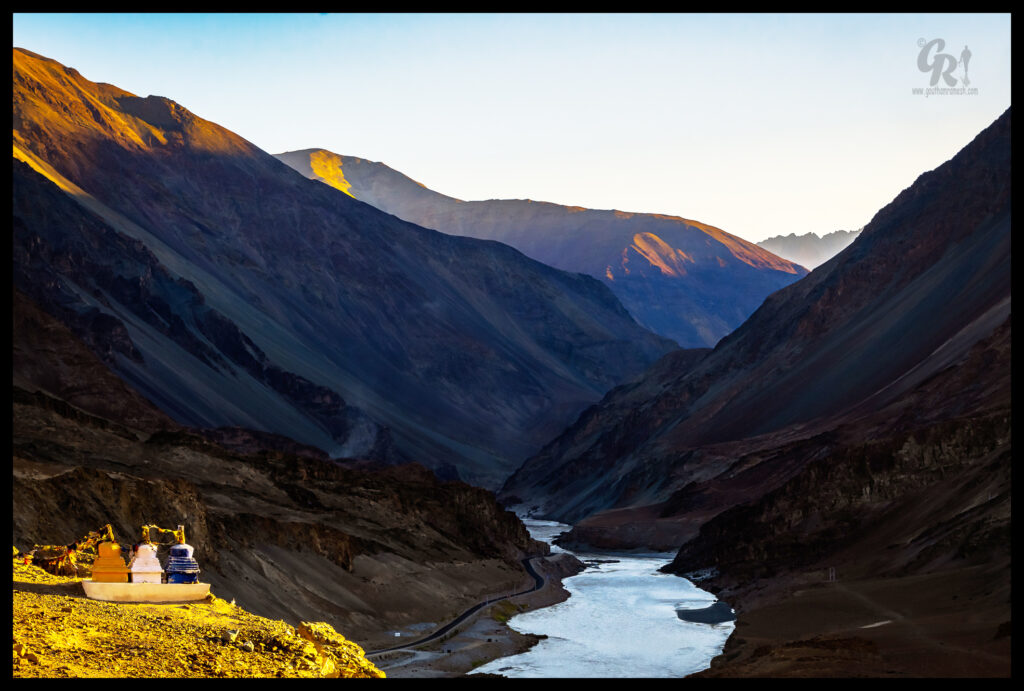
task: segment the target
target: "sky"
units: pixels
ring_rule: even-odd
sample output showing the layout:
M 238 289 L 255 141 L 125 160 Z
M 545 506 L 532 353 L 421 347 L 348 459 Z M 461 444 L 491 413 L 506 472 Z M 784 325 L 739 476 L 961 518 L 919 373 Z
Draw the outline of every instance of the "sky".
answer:
M 272 153 L 315 147 L 384 163 L 436 191 L 465 200 L 530 199 L 591 208 L 667 214 L 702 221 L 755 243 L 770 236 L 858 229 L 921 174 L 948 160 L 1010 106 L 1010 14 L 314 14 L 44 14 L 12 14 L 13 44 L 76 68 L 86 79 L 113 84 L 140 96 L 163 95 Z M 949 68 L 956 90 L 964 86 L 961 59 L 965 46 L 970 93 L 930 93 L 934 65 Z

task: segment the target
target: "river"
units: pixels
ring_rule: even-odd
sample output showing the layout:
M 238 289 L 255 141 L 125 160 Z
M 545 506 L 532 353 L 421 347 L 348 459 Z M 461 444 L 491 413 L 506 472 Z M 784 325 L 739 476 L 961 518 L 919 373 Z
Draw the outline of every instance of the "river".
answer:
M 711 659 L 720 653 L 735 623 L 701 624 L 680 620 L 677 609 L 701 609 L 715 602 L 715 596 L 698 588 L 686 579 L 657 571 L 671 560 L 674 554 L 595 554 L 569 551 L 552 544 L 552 552 L 568 551 L 589 564 L 586 570 L 563 581 L 570 599 L 552 606 L 518 615 L 508 620 L 511 627 L 520 632 L 548 636 L 527 652 L 494 660 L 476 669 L 473 673 L 494 673 L 509 677 L 532 678 L 548 677 L 575 678 L 649 678 L 682 677 L 709 667 Z M 549 542 L 572 526 L 553 522 L 523 519 L 534 538 Z

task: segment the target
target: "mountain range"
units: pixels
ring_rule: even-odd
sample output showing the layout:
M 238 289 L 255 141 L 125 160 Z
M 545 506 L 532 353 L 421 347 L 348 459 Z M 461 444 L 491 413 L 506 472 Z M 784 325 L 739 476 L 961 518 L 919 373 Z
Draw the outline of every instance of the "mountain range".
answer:
M 520 521 L 497 503 L 491 492 L 455 481 L 442 482 L 422 465 L 331 460 L 323 450 L 280 435 L 238 427 L 192 428 L 179 424 L 114 373 L 106 362 L 112 353 L 134 352 L 123 327 L 97 310 L 82 317 L 95 339 L 86 344 L 72 329 L 79 321 L 62 322 L 15 286 L 13 294 L 12 540 L 25 553 L 35 544 L 65 544 L 109 522 L 118 541 L 133 543 L 141 525 L 185 526 L 204 580 L 221 599 L 236 600 L 253 612 L 297 624 L 301 620 L 328 621 L 365 646 L 377 647 L 393 642 L 393 631 L 428 621 L 440 621 L 501 588 L 518 589 L 527 577 L 519 561 L 527 555 L 544 555 L 548 546 L 533 541 Z M 14 199 L 43 205 L 56 223 L 84 232 L 97 220 L 74 209 L 75 203 L 23 163 L 15 161 Z M 82 259 L 70 251 L 57 260 L 71 265 Z M 82 235 L 82 242 L 113 240 Z M 119 243 L 111 241 L 106 250 L 116 255 Z
M 163 96 L 140 97 L 17 47 L 14 52 L 12 199 L 14 540 L 17 546 L 68 541 L 109 521 L 122 539 L 144 523 L 187 524 L 207 580 L 263 616 L 323 618 L 357 640 L 385 644 L 392 628 L 445 618 L 496 590 L 516 588 L 528 580 L 519 560 L 547 552 L 507 507 L 575 525 L 560 543 L 575 547 L 674 551 L 664 571 L 689 577 L 737 608 L 737 630 L 707 676 L 1009 675 L 1011 528 L 1011 113 L 1009 109 L 950 160 L 923 175 L 876 214 L 848 246 L 811 271 L 712 227 L 675 217 L 582 209 L 526 200 L 459 201 L 436 193 L 381 164 L 310 149 L 275 157 Z
M 525 555 L 545 555 L 548 546 L 532 540 L 520 520 L 497 503 L 492 492 L 454 481 L 442 482 L 422 466 L 411 464 L 378 469 L 349 467 L 316 456 L 316 449 L 301 449 L 292 440 L 233 431 L 228 442 L 212 440 L 192 429 L 97 416 L 57 398 L 16 386 L 13 391 L 12 536 L 14 545 L 27 554 L 35 544 L 66 544 L 108 523 L 120 544 L 136 542 L 141 525 L 184 526 L 202 577 L 216 595 L 263 616 L 283 619 L 296 626 L 299 621 L 327 621 L 368 650 L 394 642 L 393 631 L 431 621 L 439 622 L 501 589 L 516 590 L 530 580 L 519 562 Z M 61 353 L 66 364 L 92 356 L 88 348 L 52 322 L 31 339 Z M 89 377 L 68 368 L 68 386 L 111 388 L 107 405 L 120 399 L 114 374 Z M 18 306 L 23 325 L 32 307 Z M 105 369 L 96 358 L 93 374 Z
M 447 620 L 497 591 L 520 589 L 534 582 L 520 561 L 531 555 L 542 573 L 547 550 L 489 491 L 457 480 L 474 433 L 467 417 L 490 423 L 485 405 L 503 404 L 502 420 L 514 418 L 516 402 L 555 417 L 599 393 L 613 376 L 637 370 L 672 345 L 639 327 L 601 283 L 548 268 L 496 243 L 449 237 L 402 222 L 301 176 L 231 133 L 160 97 L 139 98 L 27 51 L 15 49 L 12 185 L 13 324 L 12 343 L 12 538 L 26 555 L 34 544 L 67 544 L 109 522 L 120 544 L 135 542 L 140 525 L 185 526 L 204 580 L 221 598 L 243 602 L 249 611 L 289 621 L 328 621 L 368 648 L 394 643 L 394 630 Z M 332 385 L 343 378 L 338 365 L 393 406 L 392 428 L 353 406 Z M 459 435 L 418 437 L 399 414 L 439 415 L 468 399 Z M 454 394 L 449 389 L 411 401 L 411 385 L 394 379 L 401 365 L 426 385 L 450 387 L 437 372 L 460 366 L 479 377 Z M 509 463 L 524 441 L 497 422 L 488 431 Z M 370 318 L 403 341 L 361 331 Z M 416 453 L 416 443 L 428 445 L 436 455 Z M 435 332 L 433 344 L 415 342 Z
M 712 346 L 738 326 L 773 292 L 805 276 L 806 269 L 708 224 L 667 215 L 591 209 L 529 200 L 465 201 L 436 192 L 383 164 L 319 149 L 308 149 L 277 154 L 277 158 L 311 179 L 318 180 L 407 221 L 450 234 L 501 241 L 550 266 L 591 276 L 605 283 L 640 324 L 686 348 Z
M 640 327 L 601 281 L 548 267 L 502 244 L 443 234 L 408 223 L 319 183 L 311 182 L 242 138 L 161 96 L 138 97 L 114 86 L 89 81 L 73 69 L 25 50 L 14 49 L 14 285 L 39 306 L 67 325 L 129 385 L 180 424 L 201 428 L 236 426 L 285 435 L 338 457 L 375 458 L 391 462 L 414 461 L 481 486 L 496 487 L 508 473 L 612 386 L 639 373 L 674 344 Z
M 904 673 L 920 673 L 940 639 L 952 646 L 926 674 L 1008 674 L 1011 460 L 1011 255 L 1010 114 L 1009 109 L 950 160 L 922 176 L 877 213 L 851 245 L 803 279 L 769 296 L 753 316 L 711 350 L 669 353 L 638 380 L 615 388 L 508 479 L 499 496 L 536 516 L 575 524 L 562 544 L 617 549 L 640 547 L 679 550 L 668 570 L 680 574 L 718 574 L 702 584 L 753 613 L 764 648 L 733 641 L 721 674 L 841 674 L 850 667 L 820 668 L 797 665 L 785 647 L 832 648 L 784 637 L 771 623 L 783 615 L 815 619 L 799 602 L 781 606 L 802 589 L 823 587 L 839 571 L 846 583 L 818 606 L 842 608 L 848 600 L 871 603 L 877 622 L 903 617 L 918 628 L 855 634 L 914 649 L 913 659 L 886 657 Z M 810 629 L 819 636 L 833 629 L 819 619 Z
M 926 174 L 878 213 L 852 245 L 803 280 L 771 295 L 754 315 L 710 352 L 677 351 L 666 356 L 638 380 L 616 388 L 509 479 L 504 489 L 537 504 L 545 515 L 571 523 L 602 509 L 658 503 L 688 484 L 706 482 L 724 472 L 735 474 L 736 453 L 711 453 L 721 445 L 777 446 L 780 440 L 801 440 L 886 408 L 964 357 L 1008 319 L 1010 308 L 1008 159 L 1009 117 L 1008 112 L 946 165 Z M 965 392 L 953 391 L 948 406 L 916 412 L 922 418 L 964 415 Z M 988 375 L 1002 382 L 1008 373 L 997 370 Z M 607 472 L 603 484 L 592 481 Z
M 838 230 L 820 236 L 812 232 L 803 234 L 798 236 L 794 233 L 770 237 L 756 244 L 761 247 L 812 270 L 837 254 L 855 240 L 863 228 L 856 231 Z

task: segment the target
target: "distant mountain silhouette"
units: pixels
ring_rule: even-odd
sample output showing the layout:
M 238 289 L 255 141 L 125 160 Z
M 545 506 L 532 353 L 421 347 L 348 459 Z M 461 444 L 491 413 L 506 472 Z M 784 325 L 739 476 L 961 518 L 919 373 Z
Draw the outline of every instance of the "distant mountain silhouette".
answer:
M 308 149 L 277 154 L 278 158 L 311 179 L 317 179 L 404 220 L 447 233 L 503 242 L 542 262 L 561 269 L 590 275 L 605 282 L 639 323 L 687 348 L 712 346 L 746 319 L 769 294 L 805 275 L 806 269 L 707 224 L 666 215 L 589 209 L 528 200 L 464 201 L 435 192 L 385 165 L 320 149 Z
M 109 84 L 95 83 L 51 59 L 14 48 L 14 284 L 32 303 L 64 324 L 128 384 L 180 424 L 198 427 L 244 427 L 287 436 L 336 456 L 374 457 L 395 462 L 413 459 L 433 468 L 455 468 L 463 480 L 492 487 L 611 387 L 639 373 L 674 344 L 638 326 L 608 288 L 592 278 L 553 269 L 499 243 L 447 235 L 413 225 L 302 176 L 243 139 L 162 96 L 139 97 Z
M 854 241 L 862 229 L 855 231 L 839 230 L 820 236 L 814 233 L 807 233 L 798 236 L 793 233 L 786 235 L 774 236 L 758 242 L 757 245 L 774 253 L 812 270 L 837 254 Z

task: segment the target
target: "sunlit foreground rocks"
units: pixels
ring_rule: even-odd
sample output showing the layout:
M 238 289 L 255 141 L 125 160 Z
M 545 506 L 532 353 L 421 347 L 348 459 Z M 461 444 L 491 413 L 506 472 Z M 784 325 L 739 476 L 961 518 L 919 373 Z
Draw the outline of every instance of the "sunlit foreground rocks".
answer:
M 83 595 L 80 579 L 54 576 L 15 558 L 13 576 L 13 677 L 304 677 L 385 677 L 365 656 L 362 648 L 340 635 L 328 624 L 302 622 L 296 629 L 283 622 L 259 617 L 216 597 L 192 604 L 128 604 L 93 601 Z

